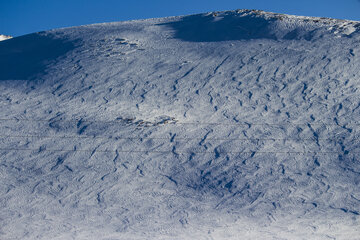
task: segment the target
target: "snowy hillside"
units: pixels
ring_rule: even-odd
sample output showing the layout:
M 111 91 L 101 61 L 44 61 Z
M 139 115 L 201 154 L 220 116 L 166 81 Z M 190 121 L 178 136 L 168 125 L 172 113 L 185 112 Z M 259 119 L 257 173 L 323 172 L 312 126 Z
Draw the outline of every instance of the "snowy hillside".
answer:
M 0 239 L 282 239 L 360 239 L 360 125 L 360 23 L 341 20 L 291 16 L 247 10 L 239 10 L 178 17 L 90 25 L 36 33 L 0 42 L 0 203 Z

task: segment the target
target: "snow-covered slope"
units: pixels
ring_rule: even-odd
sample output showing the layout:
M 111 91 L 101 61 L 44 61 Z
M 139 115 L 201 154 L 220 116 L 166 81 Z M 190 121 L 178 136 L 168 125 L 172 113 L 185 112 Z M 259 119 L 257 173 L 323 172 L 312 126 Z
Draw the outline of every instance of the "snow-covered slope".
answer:
M 0 41 L 7 40 L 7 39 L 11 39 L 13 37 L 6 35 L 4 35 L 0 34 Z
M 0 43 L 0 239 L 11 239 L 360 239 L 360 140 L 359 124 L 360 108 L 360 23 L 333 19 L 299 17 L 245 10 L 177 17 L 101 24 L 54 30 L 18 37 Z

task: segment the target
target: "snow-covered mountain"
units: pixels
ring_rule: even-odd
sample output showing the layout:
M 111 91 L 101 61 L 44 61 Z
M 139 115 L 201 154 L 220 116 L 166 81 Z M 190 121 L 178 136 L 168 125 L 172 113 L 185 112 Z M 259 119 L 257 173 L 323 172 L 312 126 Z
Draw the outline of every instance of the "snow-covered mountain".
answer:
M 251 10 L 239 10 L 177 17 L 90 25 L 36 33 L 0 42 L 0 239 L 284 239 L 360 239 L 360 126 L 360 22 L 341 20 L 291 16 Z

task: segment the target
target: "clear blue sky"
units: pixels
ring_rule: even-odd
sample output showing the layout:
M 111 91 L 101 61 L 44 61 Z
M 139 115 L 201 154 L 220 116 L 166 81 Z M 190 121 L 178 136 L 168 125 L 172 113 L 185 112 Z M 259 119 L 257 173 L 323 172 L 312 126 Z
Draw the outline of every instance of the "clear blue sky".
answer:
M 328 17 L 344 19 L 356 20 L 360 21 L 360 0 L 176 0 L 71 0 L 0 0 L 0 34 L 18 36 L 34 32 L 56 28 L 104 22 L 108 22 L 150 18 L 190 14 L 214 11 L 242 9 L 257 9 L 280 13 L 299 15 Z

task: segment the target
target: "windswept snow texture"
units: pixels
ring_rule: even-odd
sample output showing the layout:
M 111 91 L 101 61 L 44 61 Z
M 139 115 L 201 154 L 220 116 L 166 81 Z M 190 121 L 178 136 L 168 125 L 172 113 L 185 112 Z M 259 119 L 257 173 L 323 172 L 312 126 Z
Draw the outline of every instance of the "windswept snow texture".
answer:
M 333 19 L 300 17 L 245 10 L 92 25 L 41 32 L 0 42 L 0 239 L 213 239 L 360 239 L 360 97 L 360 23 Z

